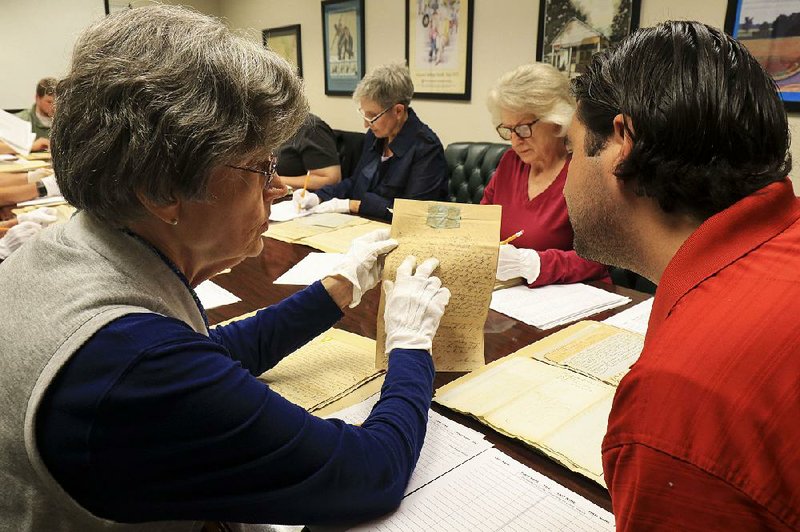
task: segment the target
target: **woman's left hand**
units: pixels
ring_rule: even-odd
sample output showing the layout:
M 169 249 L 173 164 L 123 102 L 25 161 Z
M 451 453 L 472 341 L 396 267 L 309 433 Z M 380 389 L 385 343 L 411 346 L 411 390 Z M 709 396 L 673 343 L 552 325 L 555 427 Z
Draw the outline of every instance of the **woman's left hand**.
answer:
M 339 276 L 343 277 L 352 283 L 352 300 L 349 305 L 352 309 L 360 303 L 363 293 L 376 286 L 380 279 L 382 270 L 381 257 L 394 249 L 399 244 L 396 240 L 388 238 L 391 231 L 387 228 L 374 231 L 353 240 L 344 260 L 338 267 L 331 272 L 330 277 Z

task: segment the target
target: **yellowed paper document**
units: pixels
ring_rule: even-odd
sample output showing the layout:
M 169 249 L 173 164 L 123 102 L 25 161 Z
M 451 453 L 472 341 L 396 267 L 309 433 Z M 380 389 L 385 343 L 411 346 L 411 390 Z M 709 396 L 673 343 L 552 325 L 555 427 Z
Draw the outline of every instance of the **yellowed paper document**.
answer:
M 454 410 L 472 415 L 501 433 L 517 438 L 534 447 L 573 470 L 603 485 L 601 446 L 617 383 L 638 356 L 644 339 L 641 335 L 601 323 L 580 322 L 452 382 L 436 391 L 435 401 Z
M 451 298 L 434 339 L 432 353 L 437 371 L 469 371 L 484 365 L 483 327 L 488 313 L 495 277 L 499 245 L 501 207 L 494 205 L 476 205 L 399 199 L 395 201 L 391 236 L 399 241 L 399 247 L 387 257 L 382 279 L 395 279 L 397 267 L 409 255 L 416 256 L 419 262 L 433 256 L 441 262 L 435 274 L 451 292 Z M 376 367 L 386 368 L 384 313 L 385 296 L 381 294 L 377 332 Z
M 265 382 L 275 391 L 288 400 L 303 407 L 312 412 L 321 408 L 347 394 L 383 373 L 375 369 L 373 361 L 375 341 L 340 329 L 330 329 L 293 353 L 284 358 L 278 365 L 261 375 L 259 379 Z

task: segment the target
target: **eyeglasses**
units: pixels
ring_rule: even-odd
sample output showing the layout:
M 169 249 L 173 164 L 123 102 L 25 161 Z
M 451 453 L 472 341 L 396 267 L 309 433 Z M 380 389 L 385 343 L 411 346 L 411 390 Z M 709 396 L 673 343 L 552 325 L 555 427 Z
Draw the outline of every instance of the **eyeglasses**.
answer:
M 277 173 L 276 169 L 278 160 L 276 155 L 274 153 L 269 155 L 267 171 L 255 168 L 231 165 L 225 165 L 230 168 L 259 174 L 265 177 L 264 190 L 269 190 Z
M 541 119 L 537 119 L 530 123 L 526 124 L 520 124 L 513 127 L 505 126 L 501 124 L 496 127 L 496 131 L 503 140 L 511 140 L 513 131 L 519 138 L 524 139 L 528 138 L 532 136 L 532 127 Z
M 380 118 L 392 108 L 396 104 L 392 104 L 383 110 L 375 116 L 371 118 L 366 117 L 361 108 L 357 109 L 357 112 L 368 125 L 371 126 Z

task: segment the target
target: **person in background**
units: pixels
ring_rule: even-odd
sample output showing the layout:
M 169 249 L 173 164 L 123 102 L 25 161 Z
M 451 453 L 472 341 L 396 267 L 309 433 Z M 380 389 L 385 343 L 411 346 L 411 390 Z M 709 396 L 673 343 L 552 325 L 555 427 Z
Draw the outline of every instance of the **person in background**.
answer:
M 800 203 L 787 176 L 791 168 L 789 125 L 775 82 L 743 44 L 719 30 L 697 22 L 675 21 L 637 30 L 612 51 L 600 52 L 573 85 L 579 108 L 567 136 L 574 151 L 564 191 L 575 235 L 575 248 L 581 256 L 630 269 L 658 284 L 642 353 L 617 388 L 602 448 L 603 467 L 618 530 L 800 530 L 800 447 L 798 443 L 800 352 L 797 319 L 800 314 Z
M 60 190 L 52 170 L 48 168 L 41 168 L 24 173 L 12 173 L 0 172 L 0 206 L 9 205 L 38 198 L 60 195 Z
M 335 185 L 328 185 L 311 194 L 297 189 L 292 197 L 301 209 L 317 212 L 331 212 L 354 213 L 378 219 L 390 220 L 394 199 L 399 198 L 423 200 L 445 200 L 447 191 L 448 170 L 442 145 L 435 133 L 419 119 L 410 104 L 414 89 L 408 68 L 403 63 L 393 63 L 376 67 L 360 81 L 352 96 L 368 130 L 360 160 L 353 174 Z
M 277 394 L 256 377 L 342 318 L 342 308 L 355 305 L 381 278 L 381 257 L 397 245 L 383 229 L 354 240 L 341 266 L 325 278 L 248 318 L 212 330 L 193 288 L 215 274 L 261 252 L 271 203 L 287 190 L 275 176 L 273 151 L 296 132 L 308 113 L 302 83 L 287 63 L 259 44 L 231 32 L 222 22 L 178 6 L 154 5 L 114 13 L 93 23 L 77 39 L 70 71 L 59 84 L 59 109 L 53 125 L 53 162 L 64 197 L 79 211 L 68 222 L 43 231 L 0 264 L 3 418 L 0 438 L 3 490 L 0 507 L 4 527 L 15 530 L 132 530 L 198 530 L 201 521 L 332 524 L 371 519 L 398 507 L 423 443 L 434 376 L 430 345 L 450 295 L 433 274 L 438 261 L 405 258 L 394 283 L 385 284 L 388 369 L 379 402 L 361 426 L 317 418 Z
M 283 183 L 295 189 L 301 189 L 307 186 L 307 190 L 316 190 L 324 186 L 336 184 L 341 181 L 341 168 L 334 134 L 329 125 L 316 115 L 309 114 L 307 119 L 295 135 L 282 146 L 277 155 L 277 173 Z
M 15 115 L 31 123 L 33 133 L 37 136 L 30 151 L 40 151 L 49 149 L 50 145 L 50 133 L 55 107 L 55 90 L 57 83 L 56 78 L 48 77 L 40 80 L 37 84 L 35 94 L 35 101 L 32 107 L 19 112 Z
M 579 257 L 573 249 L 573 231 L 569 221 L 566 204 L 562 193 L 570 162 L 570 155 L 565 144 L 566 129 L 572 118 L 575 107 L 566 76 L 550 65 L 541 63 L 523 65 L 503 75 L 490 92 L 487 103 L 492 119 L 501 138 L 511 142 L 511 147 L 502 157 L 479 203 L 502 205 L 501 241 L 520 231 L 524 232 L 511 243 L 501 245 L 498 262 L 497 279 L 503 281 L 520 277 L 531 287 L 560 283 L 572 283 L 597 279 L 610 282 L 606 266 Z

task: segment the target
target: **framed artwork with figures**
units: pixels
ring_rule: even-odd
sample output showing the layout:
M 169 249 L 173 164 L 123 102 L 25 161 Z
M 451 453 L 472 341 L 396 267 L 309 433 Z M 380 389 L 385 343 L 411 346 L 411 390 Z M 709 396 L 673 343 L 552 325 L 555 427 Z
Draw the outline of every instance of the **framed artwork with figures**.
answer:
M 351 95 L 365 73 L 364 20 L 364 0 L 323 0 L 321 4 L 322 8 L 323 47 L 325 83 L 325 95 Z

